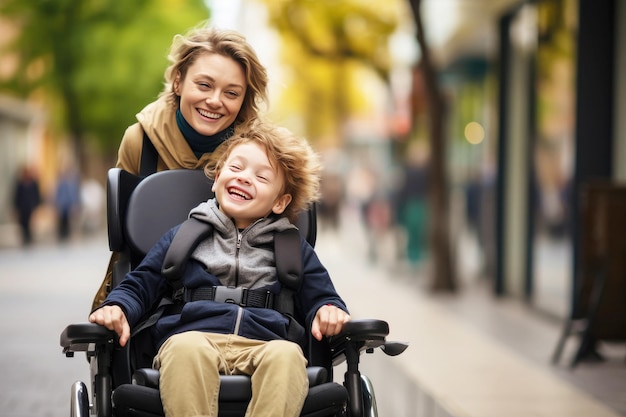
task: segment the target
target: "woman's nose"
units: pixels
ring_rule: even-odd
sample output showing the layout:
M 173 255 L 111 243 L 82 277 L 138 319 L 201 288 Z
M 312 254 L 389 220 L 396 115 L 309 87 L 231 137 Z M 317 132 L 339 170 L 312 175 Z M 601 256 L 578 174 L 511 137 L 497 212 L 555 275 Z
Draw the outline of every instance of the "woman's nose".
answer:
M 209 92 L 206 98 L 206 103 L 211 106 L 215 106 L 213 107 L 219 106 L 220 102 L 219 97 L 219 92 L 217 91 L 213 91 Z

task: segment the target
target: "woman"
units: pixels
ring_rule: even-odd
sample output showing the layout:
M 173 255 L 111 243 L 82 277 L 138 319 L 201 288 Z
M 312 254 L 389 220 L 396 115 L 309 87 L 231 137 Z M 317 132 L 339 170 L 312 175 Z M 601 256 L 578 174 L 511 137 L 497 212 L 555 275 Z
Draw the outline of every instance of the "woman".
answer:
M 267 101 L 267 91 L 268 77 L 255 52 L 244 36 L 236 32 L 202 26 L 193 29 L 185 35 L 175 35 L 168 57 L 170 64 L 164 73 L 165 87 L 156 101 L 149 104 L 136 116 L 138 122 L 128 127 L 122 139 L 118 152 L 117 167 L 136 175 L 148 175 L 157 171 L 172 169 L 202 169 L 211 153 L 223 142 L 234 134 L 235 128 L 253 123 L 258 117 L 259 104 Z M 93 301 L 93 307 L 100 305 L 106 296 L 111 277 L 112 265 L 118 257 L 113 254 L 104 280 Z

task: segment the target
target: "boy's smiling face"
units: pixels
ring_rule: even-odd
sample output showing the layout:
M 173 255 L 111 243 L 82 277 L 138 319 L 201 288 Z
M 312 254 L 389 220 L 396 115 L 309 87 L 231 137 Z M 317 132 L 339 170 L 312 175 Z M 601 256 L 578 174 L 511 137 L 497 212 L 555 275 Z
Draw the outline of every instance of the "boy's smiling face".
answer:
M 271 164 L 265 148 L 254 142 L 238 144 L 231 151 L 222 167 L 216 176 L 212 189 L 219 204 L 220 210 L 229 217 L 233 219 L 238 229 L 243 229 L 259 219 L 267 216 L 271 213 L 282 214 L 291 200 L 291 195 L 283 194 L 284 182 L 284 174 Z

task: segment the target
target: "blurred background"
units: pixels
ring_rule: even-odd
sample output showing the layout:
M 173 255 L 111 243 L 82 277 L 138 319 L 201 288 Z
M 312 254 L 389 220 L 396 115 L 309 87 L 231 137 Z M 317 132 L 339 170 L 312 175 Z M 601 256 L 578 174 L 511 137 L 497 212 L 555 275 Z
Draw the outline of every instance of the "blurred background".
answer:
M 211 0 L 98 1 L 58 0 L 1 0 L 0 13 L 0 250 L 23 246 L 19 213 L 31 216 L 32 235 L 26 244 L 38 246 L 104 232 L 106 170 L 115 165 L 117 148 L 125 128 L 135 121 L 135 115 L 161 91 L 171 37 L 207 20 L 216 26 L 240 30 L 255 48 L 270 77 L 270 106 L 264 111 L 270 119 L 308 138 L 324 159 L 323 197 L 318 209 L 320 233 L 329 235 L 358 223 L 363 228 L 364 263 L 404 277 L 419 276 L 427 291 L 456 295 L 478 286 L 497 299 L 515 299 L 525 306 L 527 314 L 562 324 L 586 315 L 587 306 L 581 295 L 589 281 L 589 266 L 606 260 L 605 276 L 617 286 L 599 312 L 614 327 L 598 339 L 626 341 L 626 251 L 620 237 L 626 226 L 619 196 L 626 173 L 626 5 L 620 0 Z M 29 196 L 24 208 L 14 203 L 18 188 Z M 65 213 L 65 233 L 58 230 Z

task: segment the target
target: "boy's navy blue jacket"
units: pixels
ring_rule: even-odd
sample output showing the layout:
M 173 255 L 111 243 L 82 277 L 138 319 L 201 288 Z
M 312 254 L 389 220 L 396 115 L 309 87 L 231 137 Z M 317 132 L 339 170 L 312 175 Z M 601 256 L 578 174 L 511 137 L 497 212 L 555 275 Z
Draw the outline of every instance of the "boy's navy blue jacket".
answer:
M 157 349 L 171 335 L 187 331 L 201 331 L 225 334 L 234 334 L 259 340 L 287 339 L 289 319 L 278 311 L 267 308 L 241 307 L 235 304 L 203 300 L 186 303 L 172 314 L 165 313 L 150 330 Z M 161 273 L 164 257 L 179 226 L 164 235 L 149 252 L 140 265 L 125 278 L 109 295 L 103 305 L 119 305 L 123 310 L 132 329 L 154 311 L 163 298 L 171 296 L 173 290 Z M 318 309 L 328 303 L 347 311 L 346 305 L 336 291 L 327 271 L 308 242 L 301 238 L 300 243 L 302 253 L 303 279 L 301 290 L 295 294 L 295 312 L 297 320 L 308 330 Z M 253 231 L 260 227 L 262 231 L 257 235 L 253 232 L 246 234 L 247 229 L 235 236 L 241 244 L 241 256 L 245 256 L 247 244 L 249 252 L 270 251 L 268 239 L 273 242 L 273 234 L 277 224 L 284 228 L 284 223 L 275 219 L 265 218 L 249 227 Z M 207 271 L 206 261 L 202 261 L 203 257 L 191 255 L 183 275 L 183 285 L 189 289 L 201 287 L 224 285 L 225 279 Z M 215 205 L 211 200 L 199 206 L 200 214 L 192 212 L 192 216 L 208 222 L 207 217 L 219 217 L 210 221 L 214 224 L 213 240 L 217 240 L 218 246 L 228 252 L 234 224 L 215 209 Z M 256 284 L 276 295 L 280 292 L 281 285 L 276 276 L 271 279 L 265 277 Z M 304 345 L 308 336 L 304 331 L 297 343 Z M 259 274 L 253 267 L 247 272 L 252 275 Z M 225 258 L 226 253 L 221 253 L 216 259 Z M 201 245 L 195 251 L 200 252 Z M 241 262 L 237 259 L 237 268 Z M 245 266 L 245 258 L 241 263 Z

